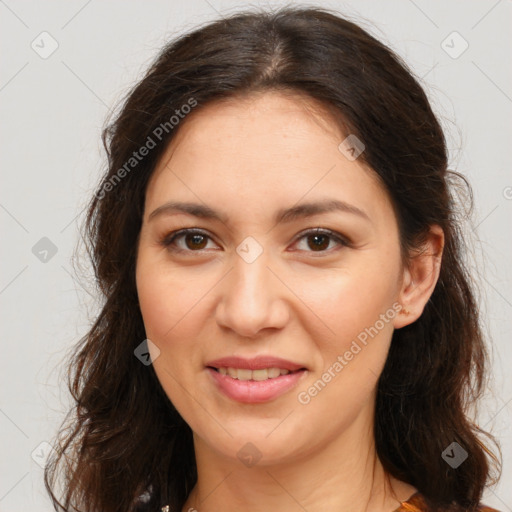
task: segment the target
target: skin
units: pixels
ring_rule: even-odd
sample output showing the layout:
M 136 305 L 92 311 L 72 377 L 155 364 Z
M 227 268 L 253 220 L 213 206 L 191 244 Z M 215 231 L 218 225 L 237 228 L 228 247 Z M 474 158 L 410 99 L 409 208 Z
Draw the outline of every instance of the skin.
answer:
M 152 351 L 154 369 L 164 390 L 193 431 L 199 478 L 182 511 L 265 511 L 269 510 L 318 512 L 328 510 L 392 512 L 417 489 L 386 474 L 375 453 L 373 430 L 376 383 L 385 363 L 393 330 L 414 322 L 420 316 L 438 280 L 443 241 L 443 231 L 434 225 L 423 252 L 405 268 L 400 257 L 398 225 L 388 194 L 361 160 L 350 161 L 337 147 L 345 137 L 322 106 L 302 95 L 268 92 L 211 104 L 188 115 L 148 183 L 143 223 L 138 246 L 136 281 L 146 334 L 161 352 Z M 230 355 L 251 357 L 265 353 L 296 362 L 309 369 L 295 388 L 267 403 L 245 404 L 231 400 L 217 390 L 204 366 L 212 359 Z M 396 313 L 308 404 L 299 403 L 297 394 L 311 387 L 365 329 L 376 324 L 379 316 L 400 303 L 409 313 Z M 276 225 L 273 214 L 281 208 L 327 198 L 342 200 L 365 211 L 369 220 L 350 213 L 335 211 Z M 180 213 L 149 216 L 154 210 L 171 200 L 205 204 L 227 216 L 224 222 Z M 331 229 L 351 241 L 346 247 L 327 237 L 319 251 L 312 236 L 298 235 L 309 228 Z M 182 237 L 174 242 L 180 253 L 160 243 L 169 233 L 185 228 L 205 230 L 209 238 Z M 249 264 L 235 250 L 248 235 L 254 238 L 264 251 Z M 250 441 L 262 457 L 254 466 L 246 467 L 236 453 Z

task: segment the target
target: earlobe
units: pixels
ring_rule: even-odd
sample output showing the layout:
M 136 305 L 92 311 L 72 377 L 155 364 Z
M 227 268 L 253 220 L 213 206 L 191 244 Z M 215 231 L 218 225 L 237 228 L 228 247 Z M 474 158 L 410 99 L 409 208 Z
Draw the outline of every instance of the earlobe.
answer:
M 407 325 L 411 324 L 419 318 L 423 312 L 424 308 L 432 294 L 439 278 L 442 256 L 444 245 L 444 233 L 440 226 L 432 225 L 428 237 L 423 246 L 412 255 L 408 266 L 404 271 L 404 276 L 400 292 L 399 299 L 402 308 L 394 320 L 394 327 L 398 329 Z

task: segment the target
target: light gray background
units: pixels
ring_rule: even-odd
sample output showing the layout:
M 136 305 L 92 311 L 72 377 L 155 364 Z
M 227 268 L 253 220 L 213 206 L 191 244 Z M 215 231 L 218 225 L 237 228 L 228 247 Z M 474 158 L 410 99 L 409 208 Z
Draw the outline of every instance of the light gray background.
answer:
M 61 361 L 69 349 L 86 332 L 97 307 L 86 282 L 75 279 L 71 259 L 77 240 L 81 213 L 105 162 L 99 135 L 108 112 L 137 80 L 165 41 L 202 23 L 252 4 L 218 0 L 160 1 L 0 1 L 0 43 L 3 51 L 0 80 L 2 186 L 0 196 L 0 219 L 2 228 L 0 289 L 2 352 L 0 360 L 0 512 L 39 512 L 52 510 L 41 480 L 47 445 L 39 445 L 52 440 L 69 402 Z M 479 242 L 473 255 L 481 270 L 474 272 L 492 346 L 494 381 L 480 414 L 479 424 L 492 431 L 502 443 L 505 470 L 500 485 L 487 491 L 484 501 L 502 511 L 512 511 L 512 468 L 512 383 L 509 366 L 512 361 L 511 231 L 512 194 L 511 155 L 512 72 L 511 59 L 512 4 L 510 0 L 429 2 L 424 0 L 332 2 L 310 3 L 333 8 L 351 17 L 403 56 L 423 82 L 447 133 L 453 167 L 467 176 L 474 187 L 476 207 L 472 228 L 467 231 Z M 42 237 L 48 237 L 57 249 L 56 255 L 32 250 Z M 59 44 L 56 52 L 44 59 L 40 54 L 51 49 L 51 37 Z M 280 6 L 282 2 L 269 2 L 260 6 Z M 45 30 L 52 36 L 40 36 Z

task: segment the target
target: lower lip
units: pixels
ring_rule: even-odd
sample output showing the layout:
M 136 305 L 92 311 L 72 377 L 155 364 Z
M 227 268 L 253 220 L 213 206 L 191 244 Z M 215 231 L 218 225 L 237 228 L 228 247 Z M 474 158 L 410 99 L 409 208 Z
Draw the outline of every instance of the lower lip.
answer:
M 299 380 L 306 372 L 304 369 L 274 378 L 261 381 L 248 380 L 244 381 L 232 378 L 228 375 L 223 375 L 211 368 L 207 368 L 218 388 L 228 397 L 236 401 L 246 403 L 263 403 L 275 399 L 291 389 L 297 384 Z

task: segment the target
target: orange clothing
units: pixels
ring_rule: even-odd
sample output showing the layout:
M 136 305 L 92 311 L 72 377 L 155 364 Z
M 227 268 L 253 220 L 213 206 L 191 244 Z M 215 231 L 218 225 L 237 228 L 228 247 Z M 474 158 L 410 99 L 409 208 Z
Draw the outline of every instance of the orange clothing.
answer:
M 405 501 L 401 502 L 401 505 L 393 512 L 425 512 L 427 509 L 426 503 L 421 493 L 416 491 L 409 499 Z M 478 510 L 480 512 L 500 512 L 493 508 L 487 506 L 483 504 L 480 504 Z M 169 505 L 161 508 L 161 512 L 169 512 Z
M 393 512 L 423 512 L 427 510 L 426 502 L 420 492 L 416 492 L 407 500 L 401 503 L 401 505 Z M 487 506 L 481 503 L 478 508 L 479 512 L 500 512 L 495 509 Z

